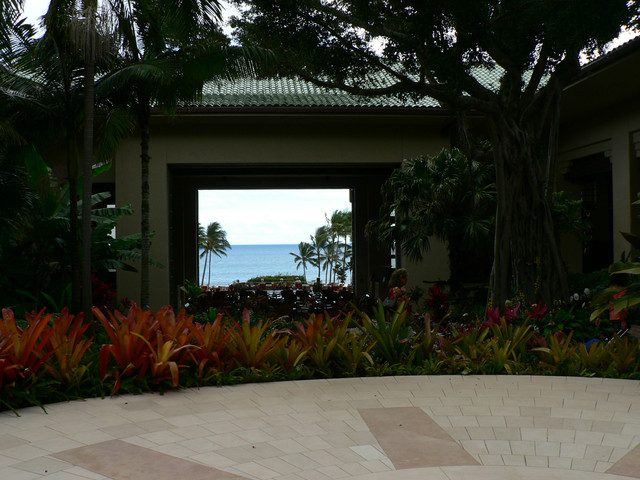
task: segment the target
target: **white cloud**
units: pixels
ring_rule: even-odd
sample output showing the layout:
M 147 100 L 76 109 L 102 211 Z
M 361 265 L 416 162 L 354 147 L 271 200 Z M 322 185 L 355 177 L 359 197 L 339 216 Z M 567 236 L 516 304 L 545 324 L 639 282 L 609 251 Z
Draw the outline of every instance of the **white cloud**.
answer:
M 309 241 L 309 236 L 315 233 L 316 229 L 326 223 L 325 214 L 330 215 L 336 210 L 351 210 L 348 190 L 328 190 L 200 190 L 199 195 L 199 222 L 205 226 L 214 221 L 218 221 L 227 234 L 227 239 L 232 245 L 249 244 L 296 244 L 302 241 Z

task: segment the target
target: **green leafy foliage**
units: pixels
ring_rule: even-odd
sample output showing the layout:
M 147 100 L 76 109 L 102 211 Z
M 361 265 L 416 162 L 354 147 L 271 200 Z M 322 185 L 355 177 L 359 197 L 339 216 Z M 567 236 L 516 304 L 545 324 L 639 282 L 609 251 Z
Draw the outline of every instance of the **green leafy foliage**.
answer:
M 4 273 L 0 277 L 0 301 L 6 305 L 12 305 L 20 313 L 35 308 L 47 307 L 50 311 L 59 313 L 72 302 L 71 264 L 70 239 L 71 233 L 69 184 L 60 185 L 40 156 L 34 153 L 29 161 L 32 187 L 37 196 L 30 215 L 24 218 L 12 236 L 1 240 L 4 246 L 0 246 L 0 264 Z M 110 198 L 110 193 L 98 193 L 91 197 L 92 207 L 92 269 L 98 274 L 104 274 L 114 269 L 136 271 L 131 263 L 139 261 L 140 236 L 136 235 L 113 238 L 112 232 L 122 218 L 133 214 L 131 207 L 98 207 Z M 81 209 L 82 203 L 77 201 L 77 210 Z
M 538 341 L 541 346 L 533 348 L 532 351 L 537 353 L 540 359 L 540 365 L 551 373 L 557 375 L 570 375 L 576 372 L 577 355 L 575 346 L 572 342 L 573 331 L 567 337 L 561 332 L 549 336 L 548 340 L 539 336 Z
M 579 363 L 581 375 L 594 375 L 600 372 L 607 371 L 611 363 L 611 359 L 610 348 L 607 348 L 607 344 L 600 342 L 593 342 L 591 345 L 579 344 L 577 348 L 577 359 Z
M 268 367 L 274 360 L 273 354 L 286 342 L 286 338 L 279 338 L 273 333 L 268 332 L 269 323 L 260 321 L 252 326 L 250 320 L 250 313 L 246 309 L 239 329 L 234 330 L 229 342 L 229 347 L 239 366 L 243 366 L 254 369 L 261 367 Z
M 621 337 L 616 335 L 610 342 L 611 349 L 609 351 L 612 362 L 616 372 L 620 375 L 626 375 L 638 369 L 638 363 L 640 359 L 640 353 L 637 342 L 632 340 L 627 336 Z
M 468 159 L 459 149 L 442 150 L 438 155 L 430 157 L 423 156 L 403 161 L 402 167 L 395 170 L 382 188 L 383 202 L 380 218 L 367 225 L 368 235 L 374 235 L 387 246 L 397 244 L 409 258 L 419 261 L 430 247 L 429 238 L 435 237 L 447 243 L 452 277 L 457 281 L 465 279 L 465 272 L 474 271 L 469 266 L 470 261 L 480 266 L 482 256 L 489 259 L 485 267 L 491 263 L 490 244 L 496 206 L 494 168 L 490 162 Z
M 621 285 L 612 285 L 604 290 L 594 298 L 592 305 L 594 309 L 591 315 L 591 319 L 594 320 L 601 316 L 604 312 L 612 310 L 616 314 L 625 313 L 632 309 L 636 309 L 640 303 L 640 270 L 640 263 L 636 262 L 616 262 L 609 267 L 610 275 L 619 277 L 627 275 L 634 280 L 623 281 Z
M 400 303 L 395 311 L 389 313 L 387 319 L 387 313 L 380 301 L 377 306 L 373 308 L 374 318 L 370 318 L 368 314 L 361 312 L 361 325 L 358 327 L 375 342 L 371 350 L 373 358 L 377 361 L 387 362 L 391 365 L 399 364 L 410 356 L 412 349 L 412 342 L 413 332 L 407 324 L 407 320 L 408 312 L 404 303 Z
M 340 320 L 336 317 L 331 317 L 326 312 L 323 314 L 310 315 L 306 321 L 298 323 L 292 333 L 293 339 L 303 346 L 306 352 L 305 357 L 318 369 L 328 374 L 330 371 L 330 364 L 335 357 L 338 351 L 338 347 L 344 340 L 348 326 L 350 322 L 350 318 Z

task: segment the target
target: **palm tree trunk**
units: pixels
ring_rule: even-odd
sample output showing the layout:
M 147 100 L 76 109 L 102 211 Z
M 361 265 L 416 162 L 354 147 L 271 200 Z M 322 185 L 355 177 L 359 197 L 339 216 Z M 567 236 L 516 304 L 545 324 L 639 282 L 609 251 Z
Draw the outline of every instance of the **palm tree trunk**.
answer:
M 72 122 L 67 122 L 67 174 L 69 186 L 69 195 L 70 253 L 70 262 L 72 282 L 72 287 L 71 310 L 74 314 L 82 310 L 82 287 L 81 253 L 79 245 L 78 198 L 78 190 L 77 185 L 78 175 L 77 171 L 78 169 L 76 151 L 71 132 L 75 131 L 70 124 Z
M 85 89 L 84 104 L 84 150 L 83 173 L 82 234 L 82 308 L 85 319 L 91 318 L 91 309 L 93 302 L 92 289 L 91 246 L 92 248 L 91 201 L 92 192 L 93 146 L 94 96 L 95 59 L 90 55 L 85 67 L 84 85 Z
M 149 175 L 150 160 L 149 149 L 150 127 L 150 99 L 145 95 L 139 92 L 139 113 L 138 118 L 140 130 L 141 162 L 141 270 L 141 282 L 140 303 L 143 308 L 148 308 L 150 303 L 150 247 L 151 243 L 150 238 L 150 198 Z
M 318 281 L 320 280 L 321 274 L 321 253 L 319 248 L 318 247 L 316 254 L 317 252 L 318 275 Z
M 202 285 L 204 284 L 204 280 L 207 269 L 208 253 L 209 253 L 208 250 L 205 249 L 204 264 L 202 271 L 202 276 L 200 284 Z

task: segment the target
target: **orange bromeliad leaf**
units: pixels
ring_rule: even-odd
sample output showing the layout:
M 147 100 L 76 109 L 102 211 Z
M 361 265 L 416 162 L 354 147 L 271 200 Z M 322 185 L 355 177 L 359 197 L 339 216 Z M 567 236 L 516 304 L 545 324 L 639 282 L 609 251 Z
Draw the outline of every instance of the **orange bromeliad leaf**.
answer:
M 261 321 L 255 325 L 251 326 L 247 315 L 245 315 L 240 330 L 235 330 L 230 342 L 230 350 L 237 356 L 236 361 L 242 366 L 253 368 L 267 366 L 271 361 L 276 359 L 275 352 L 286 342 L 287 338 L 276 338 L 275 333 L 266 333 L 269 324 Z
M 93 307 L 93 312 L 103 326 L 112 343 L 103 345 L 100 354 L 100 375 L 104 379 L 108 373 L 109 359 L 113 357 L 117 365 L 117 379 L 136 374 L 143 376 L 149 368 L 151 360 L 153 347 L 156 341 L 156 334 L 159 325 L 152 310 L 144 311 L 134 303 L 127 316 L 118 311 L 109 314 L 110 320 L 97 308 Z M 116 388 L 120 384 L 116 381 Z
M 238 326 L 237 324 L 230 324 L 223 321 L 222 314 L 219 314 L 214 322 L 203 324 L 197 323 L 192 331 L 194 343 L 198 348 L 189 352 L 198 365 L 200 378 L 202 379 L 205 368 L 210 365 L 213 368 L 219 370 L 225 370 L 233 359 L 233 354 L 230 348 L 230 340 Z
M 50 348 L 50 340 L 52 332 L 48 327 L 49 322 L 53 318 L 52 314 L 44 315 L 44 308 L 34 316 L 29 314 L 26 315 L 28 325 L 23 329 L 17 325 L 13 311 L 9 309 L 2 309 L 3 320 L 0 324 L 0 357 L 3 361 L 2 370 L 2 378 L 0 383 L 4 384 L 13 382 L 19 379 L 33 379 L 49 358 L 56 352 Z
M 45 366 L 54 378 L 67 384 L 78 383 L 86 372 L 90 364 L 83 364 L 84 355 L 93 342 L 93 338 L 89 339 L 82 337 L 89 327 L 89 323 L 83 323 L 84 318 L 83 313 L 75 316 L 69 314 L 68 308 L 65 308 L 54 322 L 50 339 L 50 343 L 54 353 Z

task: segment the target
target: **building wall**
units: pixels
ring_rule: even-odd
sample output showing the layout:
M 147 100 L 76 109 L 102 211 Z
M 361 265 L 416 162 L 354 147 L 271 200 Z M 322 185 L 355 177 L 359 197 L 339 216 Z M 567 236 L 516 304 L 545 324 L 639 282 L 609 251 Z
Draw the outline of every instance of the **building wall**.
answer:
M 597 154 L 601 154 L 611 162 L 613 209 L 613 259 L 619 259 L 623 252 L 629 253 L 630 246 L 619 233 L 620 231 L 640 233 L 638 216 L 640 211 L 631 205 L 640 189 L 640 97 L 634 101 L 610 106 L 573 119 L 570 123 L 565 124 L 561 132 L 560 155 L 560 166 L 561 174 L 567 171 L 570 165 L 579 168 L 581 160 Z M 570 270 L 581 271 L 582 267 L 575 241 L 565 240 L 566 256 Z M 570 185 L 560 182 L 559 187 L 571 189 Z
M 448 137 L 443 135 L 443 119 L 431 116 L 351 115 L 262 115 L 193 115 L 155 118 L 152 126 L 150 147 L 151 163 L 150 175 L 151 229 L 155 234 L 152 240 L 151 257 L 169 268 L 169 229 L 168 166 L 174 164 L 196 165 L 213 164 L 231 164 L 244 165 L 250 171 L 252 164 L 278 164 L 333 163 L 368 164 L 398 162 L 405 158 L 421 154 L 433 154 L 450 145 Z M 116 195 L 118 205 L 131 204 L 136 212 L 134 216 L 123 219 L 119 225 L 118 234 L 124 235 L 140 231 L 140 155 L 138 138 L 129 138 L 119 149 L 115 163 Z M 169 269 L 152 267 L 151 280 L 151 308 L 157 308 L 169 301 Z M 131 272 L 118 272 L 118 296 L 139 299 L 139 275 Z M 434 268 L 441 267 L 434 262 Z

